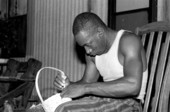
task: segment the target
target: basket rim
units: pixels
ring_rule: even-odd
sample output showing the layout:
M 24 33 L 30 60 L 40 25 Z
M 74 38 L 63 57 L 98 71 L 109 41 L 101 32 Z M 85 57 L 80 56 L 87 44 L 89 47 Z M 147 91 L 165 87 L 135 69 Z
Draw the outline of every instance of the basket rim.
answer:
M 44 101 L 41 94 L 39 89 L 38 82 L 40 74 L 41 71 L 45 69 L 50 69 L 55 70 L 61 72 L 64 77 L 65 75 L 65 73 L 61 70 L 57 68 L 48 66 L 46 67 L 42 67 L 42 68 L 38 70 L 35 80 L 35 86 L 37 94 L 42 104 Z

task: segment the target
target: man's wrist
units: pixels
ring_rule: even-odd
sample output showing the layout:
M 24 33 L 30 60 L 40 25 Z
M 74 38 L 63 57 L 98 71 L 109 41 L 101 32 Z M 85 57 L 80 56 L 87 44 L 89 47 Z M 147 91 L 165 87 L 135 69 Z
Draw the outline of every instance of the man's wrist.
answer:
M 84 84 L 84 88 L 85 94 L 91 94 L 92 90 L 91 92 L 91 88 L 90 84 Z

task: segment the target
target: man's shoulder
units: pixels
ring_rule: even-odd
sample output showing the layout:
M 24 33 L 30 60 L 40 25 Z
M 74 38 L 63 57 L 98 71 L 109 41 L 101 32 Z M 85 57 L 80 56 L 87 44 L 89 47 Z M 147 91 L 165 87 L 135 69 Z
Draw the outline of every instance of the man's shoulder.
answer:
M 125 31 L 122 36 L 120 40 L 121 41 L 125 42 L 124 41 L 126 42 L 127 41 L 132 41 L 132 42 L 136 41 L 140 41 L 140 40 L 139 36 L 133 33 L 134 32 Z
M 124 32 L 124 33 L 121 38 L 120 40 L 120 44 L 127 45 L 138 43 L 141 43 L 141 41 L 139 37 L 140 36 L 138 36 L 135 34 L 131 32 Z
M 121 38 L 119 43 L 121 44 L 119 45 L 121 49 L 122 50 L 126 50 L 140 48 L 142 46 L 141 39 L 139 38 L 140 37 L 135 34 L 131 32 L 124 32 L 124 33 Z

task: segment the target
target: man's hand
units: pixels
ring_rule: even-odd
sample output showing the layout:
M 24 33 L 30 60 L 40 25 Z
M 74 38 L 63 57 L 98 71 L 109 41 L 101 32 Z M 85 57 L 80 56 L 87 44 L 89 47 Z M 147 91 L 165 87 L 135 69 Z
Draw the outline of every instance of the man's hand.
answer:
M 61 97 L 65 97 L 74 98 L 81 96 L 85 94 L 85 85 L 83 84 L 76 83 L 72 83 L 69 85 L 64 89 L 63 90 L 61 93 Z
M 63 76 L 63 74 L 59 74 L 55 77 L 54 81 L 54 85 L 57 91 L 60 92 L 67 86 L 71 83 L 70 82 L 67 76 Z

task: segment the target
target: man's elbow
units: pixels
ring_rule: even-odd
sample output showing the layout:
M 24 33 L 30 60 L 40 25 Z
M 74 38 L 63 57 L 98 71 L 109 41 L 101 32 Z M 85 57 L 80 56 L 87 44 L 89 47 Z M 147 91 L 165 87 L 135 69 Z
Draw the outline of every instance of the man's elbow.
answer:
M 140 87 L 135 85 L 134 86 L 134 82 L 133 85 L 131 82 L 131 84 L 127 86 L 127 84 L 123 91 L 122 93 L 123 93 L 122 96 L 127 97 L 137 97 L 139 95 L 140 91 Z M 117 94 L 119 97 L 121 94 Z
M 130 96 L 135 97 L 139 95 L 140 91 L 141 85 L 138 81 L 134 80 L 130 80 L 129 82 L 128 80 L 128 83 L 125 88 L 127 89 L 125 89 L 126 91 L 127 96 Z
M 140 89 L 141 89 L 139 85 L 135 85 L 133 86 L 132 86 L 130 94 L 135 97 L 139 95 L 140 91 Z

